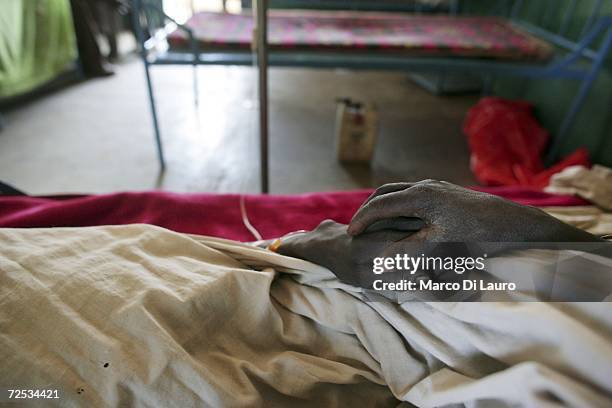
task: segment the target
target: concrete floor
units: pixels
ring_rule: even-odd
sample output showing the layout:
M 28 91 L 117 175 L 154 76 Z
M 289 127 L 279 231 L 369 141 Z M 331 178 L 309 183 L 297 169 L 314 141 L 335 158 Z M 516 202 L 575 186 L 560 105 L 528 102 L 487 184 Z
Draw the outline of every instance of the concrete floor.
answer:
M 0 134 L 0 178 L 32 194 L 48 194 L 82 192 L 99 193 L 123 190 L 160 189 L 183 192 L 259 192 L 256 88 L 256 74 L 253 68 L 225 67 L 199 67 L 201 104 L 196 108 L 193 102 L 191 69 L 186 67 L 153 67 L 153 75 L 168 166 L 163 177 L 158 175 L 153 136 L 142 66 L 138 60 L 131 58 L 119 65 L 115 76 L 83 82 L 60 90 L 4 114 L 5 125 Z M 392 181 L 437 178 L 463 184 L 474 183 L 468 167 L 468 149 L 460 130 L 465 111 L 477 101 L 475 96 L 435 97 L 410 82 L 405 74 L 274 68 L 270 76 L 271 190 L 274 194 L 361 188 Z M 346 96 L 376 103 L 380 114 L 380 128 L 377 149 L 371 166 L 344 166 L 335 161 L 334 142 L 335 98 Z

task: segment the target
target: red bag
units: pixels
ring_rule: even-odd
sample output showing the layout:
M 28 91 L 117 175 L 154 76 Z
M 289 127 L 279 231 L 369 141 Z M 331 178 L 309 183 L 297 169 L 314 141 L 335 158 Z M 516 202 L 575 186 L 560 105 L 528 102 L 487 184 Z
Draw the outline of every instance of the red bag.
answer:
M 551 168 L 545 170 L 541 158 L 550 138 L 547 131 L 538 124 L 532 113 L 533 107 L 529 102 L 507 100 L 495 97 L 484 97 L 468 112 L 463 129 L 468 138 L 469 146 L 471 151 L 470 166 L 478 181 L 485 185 L 522 185 L 540 188 L 546 187 L 551 176 L 568 166 L 579 165 L 590 166 L 587 149 L 579 149 Z

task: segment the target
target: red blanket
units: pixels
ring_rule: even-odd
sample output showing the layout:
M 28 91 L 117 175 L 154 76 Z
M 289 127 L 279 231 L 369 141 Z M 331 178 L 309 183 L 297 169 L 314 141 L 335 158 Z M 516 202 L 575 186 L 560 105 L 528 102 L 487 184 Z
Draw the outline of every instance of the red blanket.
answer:
M 47 227 L 109 225 L 136 223 L 154 224 L 180 232 L 208 235 L 244 241 L 255 240 L 243 223 L 240 211 L 240 195 L 228 194 L 181 194 L 157 191 L 149 192 L 132 192 L 101 195 L 57 197 L 0 196 L 0 227 Z M 332 219 L 347 224 L 354 213 L 371 192 L 370 190 L 345 192 L 317 193 L 298 195 L 245 195 L 246 212 L 251 223 L 265 238 L 273 238 L 295 230 L 313 228 L 324 219 Z M 511 187 L 491 188 L 473 187 L 478 190 L 490 192 L 523 204 L 542 206 L 565 206 L 586 204 L 583 200 L 570 196 L 558 196 L 528 189 Z

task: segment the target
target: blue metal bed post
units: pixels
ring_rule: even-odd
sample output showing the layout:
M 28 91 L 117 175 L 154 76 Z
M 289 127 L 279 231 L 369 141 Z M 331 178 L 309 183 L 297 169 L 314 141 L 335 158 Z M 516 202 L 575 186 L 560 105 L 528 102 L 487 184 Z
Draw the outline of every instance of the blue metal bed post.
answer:
M 144 35 L 140 21 L 142 6 L 141 0 L 133 0 L 133 6 L 132 15 L 134 28 L 140 50 L 141 57 L 143 61 L 151 110 L 154 128 L 158 159 L 160 168 L 160 172 L 164 172 L 166 167 L 163 151 L 157 114 L 150 73 L 150 65 L 147 56 L 147 51 L 145 45 Z
M 546 159 L 549 165 L 556 159 L 563 144 L 564 143 L 577 115 L 585 101 L 588 94 L 612 46 L 612 27 L 609 26 L 602 44 L 592 65 L 589 71 L 583 80 L 577 95 L 572 104 L 567 114 L 561 124 L 558 133 L 554 139 Z

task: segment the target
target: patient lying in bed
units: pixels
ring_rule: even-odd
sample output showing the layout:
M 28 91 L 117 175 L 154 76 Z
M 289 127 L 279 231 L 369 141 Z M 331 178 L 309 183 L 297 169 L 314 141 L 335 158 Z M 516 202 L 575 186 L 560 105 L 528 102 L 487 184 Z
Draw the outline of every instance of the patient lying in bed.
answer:
M 156 227 L 142 225 L 84 228 L 0 230 L 0 381 L 6 402 L 9 389 L 56 389 L 58 398 L 37 400 L 43 406 L 288 406 L 397 406 L 401 401 L 418 406 L 440 406 L 463 403 L 473 406 L 491 406 L 492 401 L 501 406 L 609 406 L 612 402 L 612 385 L 608 379 L 612 368 L 612 314 L 608 303 L 522 303 L 366 302 L 359 275 L 352 277 L 344 249 L 351 239 L 342 226 L 326 223 L 315 231 L 282 241 L 278 250 L 308 259 L 318 253 L 318 264 L 233 241 L 180 234 Z M 410 239 L 464 240 L 472 234 L 474 240 L 490 240 L 491 220 L 512 217 L 514 222 L 501 221 L 494 227 L 503 239 L 593 240 L 597 238 L 557 223 L 536 211 L 486 197 L 472 196 L 448 184 L 427 183 L 415 187 L 424 208 L 436 217 L 426 219 L 413 195 L 415 185 L 390 186 L 378 191 L 356 215 L 348 230 L 352 237 L 367 237 L 367 227 L 381 218 L 424 216 L 420 230 L 410 232 Z M 443 228 L 456 207 L 475 205 L 483 199 L 488 203 L 449 229 Z M 386 234 L 408 234 L 390 227 Z

